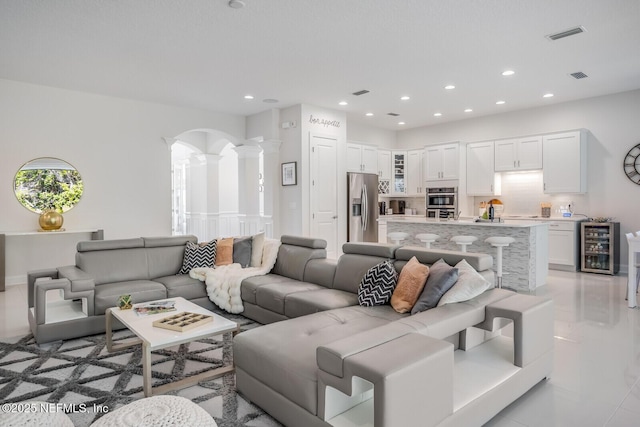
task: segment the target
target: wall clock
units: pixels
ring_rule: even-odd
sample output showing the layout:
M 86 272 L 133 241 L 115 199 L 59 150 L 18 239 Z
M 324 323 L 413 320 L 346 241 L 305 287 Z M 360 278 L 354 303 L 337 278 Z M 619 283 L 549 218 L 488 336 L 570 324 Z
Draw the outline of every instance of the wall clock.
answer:
M 624 160 L 623 168 L 625 173 L 630 180 L 636 184 L 640 185 L 640 144 L 638 144 L 630 149 L 626 156 Z

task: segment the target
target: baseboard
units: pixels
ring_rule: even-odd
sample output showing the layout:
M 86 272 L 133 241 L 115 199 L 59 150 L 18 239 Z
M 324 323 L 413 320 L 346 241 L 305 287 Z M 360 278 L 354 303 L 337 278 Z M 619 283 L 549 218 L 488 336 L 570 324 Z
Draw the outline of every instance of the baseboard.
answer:
M 27 275 L 18 275 L 14 276 L 5 276 L 5 284 L 6 286 L 10 286 L 26 284 L 27 282 Z

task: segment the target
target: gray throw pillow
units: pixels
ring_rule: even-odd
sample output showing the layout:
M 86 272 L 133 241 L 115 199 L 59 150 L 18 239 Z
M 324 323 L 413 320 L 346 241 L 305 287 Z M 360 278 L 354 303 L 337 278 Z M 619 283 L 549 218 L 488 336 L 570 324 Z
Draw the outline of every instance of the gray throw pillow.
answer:
M 360 283 L 358 290 L 358 301 L 361 306 L 367 306 L 386 305 L 390 300 L 397 283 L 398 275 L 391 261 L 387 260 L 372 267 L 366 272 Z
M 233 245 L 233 263 L 237 263 L 241 264 L 241 267 L 244 268 L 249 267 L 251 263 L 252 251 L 252 236 L 242 237 L 234 238 Z
M 458 278 L 458 269 L 454 267 L 449 266 L 444 260 L 440 259 L 430 267 L 427 281 L 423 290 L 417 301 L 411 311 L 411 315 L 436 307 L 440 299 L 456 282 Z
M 178 274 L 188 274 L 191 269 L 203 267 L 210 268 L 214 268 L 215 259 L 216 257 L 217 241 L 215 239 L 205 244 L 198 244 L 191 242 L 186 243 L 182 266 Z

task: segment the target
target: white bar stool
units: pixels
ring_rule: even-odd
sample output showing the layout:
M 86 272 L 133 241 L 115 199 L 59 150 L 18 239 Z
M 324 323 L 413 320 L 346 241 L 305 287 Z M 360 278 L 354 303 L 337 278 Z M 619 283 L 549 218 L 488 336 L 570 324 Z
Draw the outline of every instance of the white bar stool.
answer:
M 503 247 L 507 247 L 516 240 L 512 237 L 500 236 L 489 237 L 484 241 L 490 244 L 497 249 L 497 280 L 498 288 L 502 288 L 502 278 L 503 274 L 502 259 Z
M 461 251 L 463 252 L 467 252 L 467 246 L 471 245 L 474 242 L 478 239 L 476 236 L 460 235 L 459 236 L 455 236 L 451 237 L 450 241 L 454 241 L 457 245 L 461 246 Z
M 419 240 L 424 243 L 427 249 L 431 249 L 431 243 L 433 243 L 440 238 L 440 236 L 436 234 L 426 233 L 416 234 L 415 238 Z
M 409 234 L 405 232 L 390 232 L 392 233 L 388 233 L 388 239 L 392 241 L 394 244 L 398 245 L 402 244 L 402 240 L 403 241 L 409 237 Z

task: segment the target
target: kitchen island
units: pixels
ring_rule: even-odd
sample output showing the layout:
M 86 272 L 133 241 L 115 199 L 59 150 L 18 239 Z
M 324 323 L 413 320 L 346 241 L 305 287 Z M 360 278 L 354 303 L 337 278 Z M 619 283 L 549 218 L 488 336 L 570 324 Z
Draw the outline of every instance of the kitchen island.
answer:
M 503 287 L 522 292 L 529 292 L 546 283 L 548 272 L 548 223 L 544 222 L 524 220 L 520 221 L 496 222 L 475 222 L 471 219 L 451 220 L 439 220 L 420 217 L 397 215 L 389 215 L 378 218 L 379 223 L 386 223 L 387 233 L 396 232 L 405 232 L 409 234 L 409 238 L 402 243 L 406 245 L 423 246 L 425 245 L 414 237 L 421 233 L 431 233 L 439 235 L 440 239 L 432 244 L 432 248 L 455 250 L 461 250 L 456 243 L 450 241 L 451 236 L 466 235 L 474 236 L 479 239 L 467 248 L 469 252 L 483 253 L 490 254 L 494 257 L 494 271 L 497 271 L 496 260 L 496 249 L 484 241 L 487 237 L 498 236 L 506 236 L 513 237 L 516 241 L 503 250 Z

